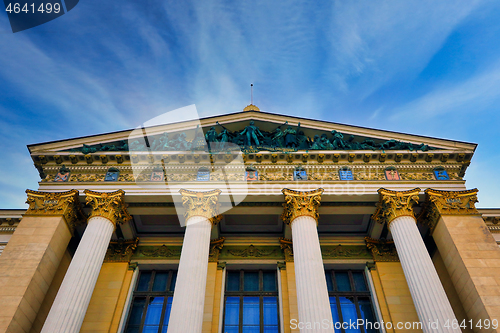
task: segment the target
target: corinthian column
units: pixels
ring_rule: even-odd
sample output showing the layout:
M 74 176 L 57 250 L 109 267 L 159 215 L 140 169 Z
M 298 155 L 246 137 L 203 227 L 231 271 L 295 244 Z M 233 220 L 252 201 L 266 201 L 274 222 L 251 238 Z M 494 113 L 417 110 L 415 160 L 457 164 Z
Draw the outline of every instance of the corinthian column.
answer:
M 281 190 L 285 196 L 284 211 L 282 215 L 284 222 L 290 225 L 292 230 L 295 273 L 298 307 L 299 321 L 307 325 L 309 322 L 314 329 L 308 329 L 307 332 L 330 332 L 333 330 L 321 328 L 322 323 L 332 323 L 332 318 L 324 269 L 317 229 L 318 217 L 319 217 L 318 210 L 321 200 L 322 189 L 305 192 L 294 191 L 287 189 Z
M 99 274 L 111 237 L 116 225 L 132 219 L 126 210 L 124 202 L 124 192 L 121 190 L 109 193 L 102 193 L 85 190 L 86 198 L 86 203 L 92 205 L 92 210 L 88 219 L 88 224 L 86 229 L 65 276 L 43 327 L 42 333 L 75 333 L 79 332 Z
M 218 210 L 218 200 L 221 190 L 214 190 L 206 192 L 197 192 L 181 189 L 182 201 L 185 211 L 186 227 L 179 265 L 168 329 L 168 333 L 201 333 L 202 329 L 206 285 L 210 243 L 211 228 L 220 221 Z
M 417 313 L 422 324 L 422 328 L 425 333 L 446 332 L 461 332 L 460 328 L 454 328 L 453 322 L 456 318 L 431 259 L 428 253 L 416 224 L 416 220 L 413 211 L 413 204 L 418 203 L 420 190 L 419 188 L 407 191 L 392 191 L 381 188 L 378 192 L 380 197 L 377 210 L 373 218 L 380 223 L 387 223 L 392 235 Z M 430 323 L 437 323 L 437 327 L 430 325 Z

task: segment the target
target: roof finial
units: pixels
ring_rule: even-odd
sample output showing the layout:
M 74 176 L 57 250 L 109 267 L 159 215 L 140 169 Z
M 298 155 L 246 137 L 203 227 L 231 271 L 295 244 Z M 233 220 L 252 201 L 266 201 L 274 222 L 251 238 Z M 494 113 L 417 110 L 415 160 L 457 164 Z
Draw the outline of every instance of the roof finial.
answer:
M 251 104 L 250 104 L 242 110 L 245 111 L 260 111 L 260 110 L 257 106 L 253 105 L 253 83 L 251 83 Z
M 253 106 L 253 83 L 251 83 L 251 103 Z

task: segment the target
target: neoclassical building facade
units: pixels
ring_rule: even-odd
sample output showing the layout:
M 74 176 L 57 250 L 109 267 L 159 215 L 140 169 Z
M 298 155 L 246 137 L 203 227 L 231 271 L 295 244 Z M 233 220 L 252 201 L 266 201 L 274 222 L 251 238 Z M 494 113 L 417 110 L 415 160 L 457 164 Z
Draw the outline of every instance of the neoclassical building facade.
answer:
M 0 332 L 126 332 L 211 333 L 298 332 L 379 333 L 406 332 L 499 332 L 500 308 L 500 209 L 476 209 L 477 189 L 466 188 L 465 175 L 475 150 L 476 144 L 377 130 L 263 112 L 251 104 L 242 112 L 28 146 L 35 167 L 41 176 L 36 190 L 26 190 L 28 209 L 0 209 Z

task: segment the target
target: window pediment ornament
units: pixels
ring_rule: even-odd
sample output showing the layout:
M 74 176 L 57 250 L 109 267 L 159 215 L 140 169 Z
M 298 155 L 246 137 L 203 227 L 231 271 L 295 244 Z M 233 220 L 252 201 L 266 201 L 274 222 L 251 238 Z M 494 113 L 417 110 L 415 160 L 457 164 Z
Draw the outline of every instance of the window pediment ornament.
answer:
M 79 199 L 78 190 L 72 190 L 58 193 L 34 191 L 30 189 L 26 190 L 27 196 L 27 200 L 26 202 L 29 206 L 25 215 L 30 216 L 63 216 L 72 234 L 73 234 L 75 227 L 80 224 L 85 220 Z
M 369 237 L 365 237 L 365 241 L 367 248 L 371 251 L 374 261 L 399 261 L 399 259 L 395 245 L 393 241 L 389 241 L 373 239 Z
M 111 241 L 108 247 L 104 261 L 107 262 L 130 262 L 131 258 L 138 246 L 139 238 L 132 239 L 126 240 L 121 239 L 117 241 Z
M 425 190 L 426 198 L 426 203 L 423 212 L 419 218 L 423 223 L 431 228 L 431 233 L 433 232 L 441 215 L 480 215 L 475 206 L 478 201 L 477 195 L 478 189 L 474 189 L 462 191 L 449 191 L 430 189 Z
M 115 226 L 118 224 L 122 224 L 132 218 L 126 209 L 127 205 L 125 203 L 124 198 L 125 192 L 122 190 L 111 192 L 97 192 L 89 190 L 85 190 L 86 198 L 86 204 L 90 205 L 92 209 L 89 215 L 89 219 L 98 216 L 103 217 L 111 221 Z
M 379 200 L 376 211 L 372 218 L 379 223 L 383 224 L 384 223 L 390 224 L 395 218 L 402 216 L 410 216 L 414 217 L 413 205 L 419 202 L 419 198 L 420 188 L 416 188 L 408 191 L 395 191 L 382 188 L 378 189 L 379 196 Z
M 285 197 L 285 203 L 283 203 L 284 211 L 281 216 L 281 219 L 287 224 L 291 224 L 296 217 L 305 216 L 309 216 L 315 219 L 318 224 L 319 214 L 318 209 L 321 204 L 321 196 L 324 191 L 322 188 L 310 191 L 297 191 L 284 188 L 282 191 Z
M 190 218 L 194 216 L 201 216 L 207 218 L 214 225 L 218 224 L 223 217 L 219 214 L 219 196 L 222 191 L 218 189 L 210 191 L 204 192 L 199 192 L 182 189 L 178 192 L 180 192 L 182 196 L 182 203 L 185 210 L 184 216 L 186 221 Z

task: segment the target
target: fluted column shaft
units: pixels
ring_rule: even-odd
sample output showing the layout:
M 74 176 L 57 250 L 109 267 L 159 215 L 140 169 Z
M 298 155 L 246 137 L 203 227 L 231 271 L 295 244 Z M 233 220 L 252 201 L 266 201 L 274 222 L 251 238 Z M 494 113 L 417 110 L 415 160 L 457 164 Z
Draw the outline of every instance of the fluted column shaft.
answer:
M 302 327 L 309 327 L 300 330 L 310 332 L 331 332 L 332 317 L 325 274 L 319 240 L 317 229 L 317 225 L 319 217 L 318 209 L 320 205 L 323 188 L 311 191 L 298 191 L 283 189 L 282 192 L 285 196 L 284 211 L 281 217 L 285 223 L 290 224 L 292 230 L 293 250 L 298 308 L 299 321 Z
M 305 331 L 309 332 L 331 332 L 331 330 L 322 328 L 322 324 L 325 323 L 330 327 L 332 319 L 324 268 L 317 229 L 317 223 L 315 219 L 310 216 L 299 216 L 292 221 L 291 226 L 292 230 L 295 274 L 299 317 L 299 321 L 303 323 L 311 323 L 314 329 Z
M 210 244 L 210 237 L 212 224 L 206 217 L 198 216 L 193 216 L 186 221 L 186 229 L 181 254 L 169 323 L 168 333 L 181 333 L 190 332 L 197 333 L 202 331 L 204 305 Z
M 458 327 L 454 329 L 452 323 L 456 318 L 434 266 L 417 227 L 415 218 L 410 216 L 401 216 L 394 219 L 389 226 L 412 297 L 416 310 L 421 322 L 424 332 L 462 332 Z M 437 323 L 437 329 L 430 327 L 429 323 Z M 448 322 L 447 328 L 443 326 Z
M 88 305 L 90 301 L 114 228 L 114 224 L 109 220 L 103 217 L 96 216 L 89 219 L 87 227 L 82 238 L 69 267 L 43 327 L 42 333 L 78 333 L 82 325 Z

